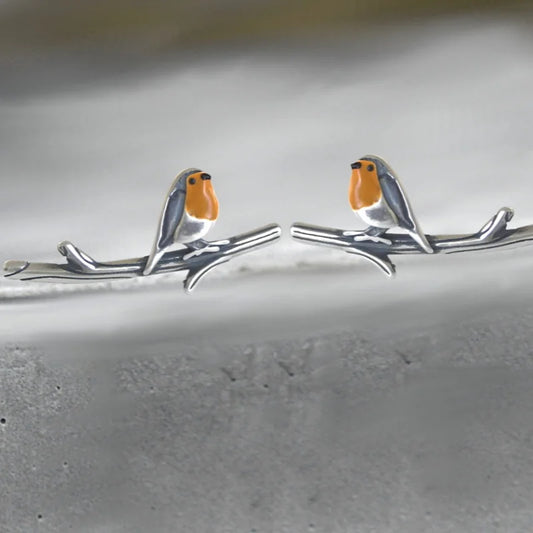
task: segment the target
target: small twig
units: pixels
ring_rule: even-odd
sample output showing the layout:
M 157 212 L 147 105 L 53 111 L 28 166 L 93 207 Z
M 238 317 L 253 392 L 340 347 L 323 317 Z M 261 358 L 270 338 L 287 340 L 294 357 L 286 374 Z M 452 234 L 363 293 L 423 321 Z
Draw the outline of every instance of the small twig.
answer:
M 97 261 L 68 241 L 63 241 L 58 246 L 58 251 L 67 259 L 65 264 L 43 263 L 32 263 L 25 261 L 8 261 L 4 264 L 5 278 L 26 281 L 61 282 L 82 282 L 141 277 L 148 257 L 136 258 L 106 262 Z M 273 243 L 281 237 L 281 230 L 278 225 L 272 224 L 247 233 L 232 237 L 226 240 L 209 242 L 208 246 L 216 246 L 216 250 L 208 250 L 201 254 L 185 259 L 190 250 L 184 249 L 166 253 L 161 259 L 151 275 L 186 270 L 187 275 L 184 281 L 184 287 L 187 292 L 192 291 L 201 279 L 213 268 L 232 259 L 233 257 Z
M 370 236 L 366 239 L 364 231 L 355 234 L 358 240 L 354 240 L 354 231 L 347 235 L 345 230 L 315 226 L 299 223 L 295 223 L 291 229 L 291 234 L 297 241 L 341 249 L 348 253 L 359 255 L 369 260 L 382 269 L 389 277 L 395 273 L 395 266 L 389 258 L 390 255 L 414 254 L 424 253 L 409 235 L 387 233 L 387 238 L 391 241 L 390 245 L 372 240 Z M 480 250 L 513 245 L 533 240 L 533 225 L 512 229 L 507 228 L 507 223 L 513 218 L 513 211 L 509 208 L 501 208 L 477 233 L 461 235 L 425 235 L 435 253 L 456 253 Z

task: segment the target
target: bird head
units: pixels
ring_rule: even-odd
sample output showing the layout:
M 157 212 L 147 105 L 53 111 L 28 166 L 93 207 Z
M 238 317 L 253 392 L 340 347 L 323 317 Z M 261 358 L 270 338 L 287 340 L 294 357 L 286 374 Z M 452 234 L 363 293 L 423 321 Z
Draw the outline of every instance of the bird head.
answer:
M 186 192 L 186 209 L 189 214 L 198 218 L 211 220 L 215 220 L 218 216 L 218 201 L 212 183 L 210 175 L 196 168 L 192 168 L 182 172 L 182 176 L 179 179 L 179 188 Z
M 377 176 L 377 170 L 376 165 L 373 161 L 363 158 L 362 158 L 351 164 L 352 174 L 352 179 L 365 179 L 371 176 Z
M 355 172 L 363 176 L 374 173 L 377 176 L 381 176 L 387 173 L 394 175 L 394 172 L 388 163 L 381 157 L 374 155 L 365 155 L 355 162 L 351 164 L 352 172 L 352 177 Z
M 365 156 L 351 164 L 352 171 L 348 195 L 351 207 L 355 210 L 374 204 L 381 196 L 381 191 L 378 178 L 379 173 L 383 160 L 374 156 Z

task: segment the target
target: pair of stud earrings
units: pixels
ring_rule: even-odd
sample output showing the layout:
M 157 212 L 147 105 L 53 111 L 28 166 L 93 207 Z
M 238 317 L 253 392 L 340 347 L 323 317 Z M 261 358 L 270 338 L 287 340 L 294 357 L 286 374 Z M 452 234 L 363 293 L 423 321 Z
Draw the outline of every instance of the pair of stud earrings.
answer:
M 219 206 L 210 175 L 196 168 L 188 168 L 176 177 L 165 199 L 154 243 L 149 256 L 99 263 L 69 241 L 62 241 L 57 248 L 67 263 L 59 264 L 7 260 L 4 266 L 5 278 L 26 281 L 74 282 L 120 279 L 179 271 L 188 271 L 183 285 L 187 292 L 192 291 L 199 281 L 214 267 L 230 260 L 235 256 L 272 244 L 281 237 L 281 228 L 274 223 L 246 233 L 217 241 L 207 241 L 203 239 L 218 218 Z M 506 226 L 514 215 L 510 208 L 501 208 L 477 233 L 460 235 L 426 235 L 422 231 L 398 177 L 385 160 L 373 155 L 366 155 L 353 163 L 348 196 L 351 207 L 369 227 L 364 230 L 344 230 L 296 223 L 291 226 L 291 237 L 302 243 L 332 247 L 367 258 L 389 276 L 394 275 L 395 267 L 389 255 L 425 253 L 457 253 L 512 245 L 533 240 L 533 225 L 511 229 Z M 400 228 L 405 232 L 391 234 L 386 232 L 394 228 Z M 181 250 L 168 251 L 174 244 L 182 244 Z

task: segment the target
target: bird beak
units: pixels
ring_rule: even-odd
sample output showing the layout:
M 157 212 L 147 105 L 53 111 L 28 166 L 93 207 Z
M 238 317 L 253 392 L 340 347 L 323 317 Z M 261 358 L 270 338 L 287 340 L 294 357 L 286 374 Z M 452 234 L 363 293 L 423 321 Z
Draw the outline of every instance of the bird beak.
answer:
M 361 179 L 361 173 L 362 165 L 361 161 L 356 161 L 350 165 L 352 170 L 351 174 L 351 178 L 352 184 L 357 181 Z
M 357 195 L 357 188 L 360 183 L 361 178 L 360 173 L 361 164 L 357 165 L 354 162 L 351 166 L 351 175 L 348 192 L 348 196 L 351 207 L 354 210 L 358 209 Z
M 211 177 L 210 175 L 206 173 L 201 173 L 201 178 L 202 188 L 204 192 L 212 192 L 213 188 L 212 184 Z

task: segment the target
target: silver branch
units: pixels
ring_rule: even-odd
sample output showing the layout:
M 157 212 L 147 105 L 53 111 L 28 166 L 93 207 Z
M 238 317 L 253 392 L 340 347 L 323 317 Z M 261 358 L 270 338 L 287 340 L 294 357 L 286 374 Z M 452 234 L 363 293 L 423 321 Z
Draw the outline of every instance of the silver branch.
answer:
M 61 264 L 47 263 L 34 263 L 26 261 L 9 260 L 4 264 L 5 278 L 25 281 L 58 282 L 81 282 L 142 277 L 147 256 L 106 262 L 98 262 L 69 241 L 63 241 L 58 246 L 59 253 L 65 257 L 66 263 Z M 184 282 L 184 287 L 187 292 L 192 291 L 201 279 L 213 268 L 228 261 L 236 256 L 270 244 L 278 240 L 281 235 L 281 229 L 278 225 L 272 224 L 247 233 L 231 237 L 225 240 L 207 242 L 209 249 L 199 254 L 191 254 L 189 249 L 184 248 L 166 253 L 159 262 L 151 275 L 181 271 L 188 271 Z
M 326 246 L 340 249 L 348 253 L 359 255 L 370 261 L 380 268 L 387 276 L 392 276 L 395 272 L 395 266 L 389 257 L 390 255 L 411 254 L 420 254 L 424 253 L 409 235 L 389 233 L 385 234 L 390 243 L 378 242 L 370 236 L 366 236 L 364 231 L 359 232 L 349 232 L 345 230 L 295 223 L 291 228 L 291 234 L 293 238 L 304 243 Z M 428 241 L 436 253 L 443 253 L 447 254 L 482 250 L 513 245 L 533 240 L 533 225 L 525 226 L 512 229 L 507 227 L 507 223 L 513 218 L 513 209 L 503 207 L 477 232 L 472 234 L 456 235 L 426 235 Z

